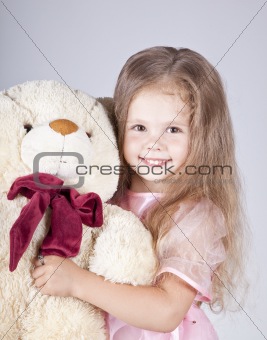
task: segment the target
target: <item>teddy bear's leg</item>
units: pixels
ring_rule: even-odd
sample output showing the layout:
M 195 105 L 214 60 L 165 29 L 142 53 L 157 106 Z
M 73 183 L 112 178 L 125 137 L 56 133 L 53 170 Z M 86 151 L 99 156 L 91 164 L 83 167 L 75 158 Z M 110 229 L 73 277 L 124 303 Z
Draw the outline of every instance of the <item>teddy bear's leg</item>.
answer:
M 42 296 L 35 291 L 33 300 L 27 311 L 27 315 L 22 319 L 21 340 L 47 340 L 71 340 L 75 339 L 94 340 L 105 340 L 104 322 L 104 318 L 101 312 L 89 304 L 74 298 L 66 298 L 47 296 Z
M 8 269 L 8 265 L 7 261 L 2 261 L 0 271 L 1 272 L 0 279 L 0 313 L 1 317 L 0 328 L 0 338 L 9 339 L 11 340 L 16 339 L 20 339 L 21 321 L 25 312 L 27 308 L 26 298 L 28 293 L 28 283 L 27 276 L 23 268 L 23 262 L 21 263 L 16 272 L 10 273 Z
M 42 296 L 37 289 L 31 286 L 29 291 L 28 302 L 28 307 L 21 322 L 22 340 L 71 340 L 75 339 L 94 340 L 106 340 L 104 315 L 100 310 L 87 303 L 75 298 L 65 298 L 49 296 Z M 83 238 L 80 250 L 78 256 L 72 259 L 75 262 L 81 267 L 86 268 L 88 265 L 89 257 L 91 253 L 92 245 L 91 229 L 83 227 Z
M 0 195 L 0 243 L 0 339 L 4 338 L 5 340 L 12 339 L 10 340 L 20 339 L 20 327 L 21 317 L 25 311 L 27 304 L 26 300 L 27 300 L 29 280 L 29 269 L 30 267 L 29 260 L 22 259 L 14 273 L 9 271 L 9 232 L 12 225 L 11 218 L 16 210 L 21 208 L 25 200 L 20 199 L 16 202 L 7 202 L 6 195 L 2 192 Z

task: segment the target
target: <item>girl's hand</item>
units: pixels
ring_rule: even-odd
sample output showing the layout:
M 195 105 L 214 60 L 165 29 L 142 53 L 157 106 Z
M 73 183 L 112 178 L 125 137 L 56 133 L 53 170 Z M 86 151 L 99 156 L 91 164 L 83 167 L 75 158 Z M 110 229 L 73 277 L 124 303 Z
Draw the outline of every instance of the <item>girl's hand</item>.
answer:
M 74 262 L 69 259 L 52 255 L 50 256 L 45 256 L 43 261 L 44 265 L 43 266 L 38 258 L 34 262 L 35 268 L 32 273 L 32 276 L 35 281 L 34 282 L 35 287 L 40 288 L 40 292 L 45 295 L 62 296 L 62 297 L 71 296 L 75 296 L 75 289 L 80 272 L 84 270 L 77 266 Z

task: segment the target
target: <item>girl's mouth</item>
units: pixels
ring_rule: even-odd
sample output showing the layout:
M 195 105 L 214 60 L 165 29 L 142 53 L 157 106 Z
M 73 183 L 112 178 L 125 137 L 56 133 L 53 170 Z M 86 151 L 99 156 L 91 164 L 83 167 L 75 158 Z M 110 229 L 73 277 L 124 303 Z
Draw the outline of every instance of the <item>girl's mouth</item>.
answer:
M 151 159 L 139 157 L 142 162 L 149 166 L 162 166 L 170 160 L 168 159 Z

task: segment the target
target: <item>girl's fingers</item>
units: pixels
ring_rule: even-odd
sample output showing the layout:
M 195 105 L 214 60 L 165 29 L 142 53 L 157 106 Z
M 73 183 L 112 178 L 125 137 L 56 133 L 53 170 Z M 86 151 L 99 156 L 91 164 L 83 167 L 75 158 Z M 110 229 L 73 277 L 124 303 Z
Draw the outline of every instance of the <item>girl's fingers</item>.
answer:
M 39 289 L 42 294 L 46 294 L 45 291 L 45 286 L 49 280 L 49 278 L 46 274 L 42 272 L 42 269 L 41 267 L 37 268 L 36 267 L 35 271 L 32 276 L 34 279 L 34 286 Z M 37 270 L 40 268 L 41 270 Z
M 41 278 L 36 279 L 34 285 L 36 288 L 41 288 L 46 282 L 43 277 L 39 277 Z
M 32 274 L 32 278 L 36 280 L 37 279 L 43 275 L 45 271 L 45 270 L 44 266 L 40 265 L 42 266 L 38 266 L 33 270 Z
M 65 259 L 64 257 L 60 257 L 55 255 L 48 255 L 46 256 L 41 256 L 36 258 L 32 260 L 32 262 L 35 267 L 39 267 L 43 265 L 50 264 L 57 266 L 61 264 Z
M 39 260 L 40 259 L 36 259 L 33 261 L 33 265 L 36 267 L 38 267 L 42 265 Z

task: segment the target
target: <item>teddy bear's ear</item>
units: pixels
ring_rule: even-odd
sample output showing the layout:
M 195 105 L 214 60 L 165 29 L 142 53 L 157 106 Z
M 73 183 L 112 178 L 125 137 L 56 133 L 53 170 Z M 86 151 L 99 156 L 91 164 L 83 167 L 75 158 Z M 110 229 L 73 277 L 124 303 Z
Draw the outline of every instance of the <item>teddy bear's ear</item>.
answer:
M 110 115 L 114 115 L 114 101 L 112 97 L 100 97 L 96 99 L 104 106 L 104 107 L 108 113 Z
M 117 137 L 117 125 L 115 115 L 115 105 L 114 101 L 112 97 L 100 97 L 96 100 L 100 103 L 101 103 L 105 110 L 112 125 L 114 131 Z

